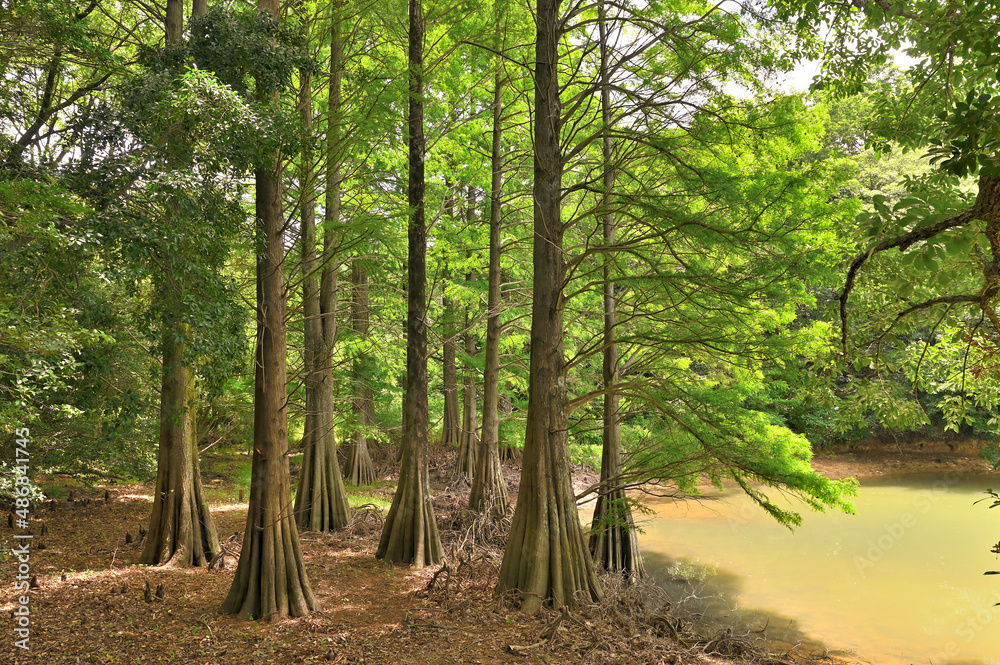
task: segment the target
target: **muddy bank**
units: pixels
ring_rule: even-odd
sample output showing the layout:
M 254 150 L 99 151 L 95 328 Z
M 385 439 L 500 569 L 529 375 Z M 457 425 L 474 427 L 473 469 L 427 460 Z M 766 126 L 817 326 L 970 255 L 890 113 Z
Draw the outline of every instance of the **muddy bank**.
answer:
M 993 466 L 978 455 L 985 442 L 966 441 L 960 445 L 954 441 L 950 449 L 947 441 L 925 440 L 911 442 L 888 443 L 874 440 L 842 445 L 818 451 L 813 455 L 812 466 L 818 471 L 831 479 L 856 478 L 860 480 L 898 475 L 959 473 L 980 474 L 994 472 Z

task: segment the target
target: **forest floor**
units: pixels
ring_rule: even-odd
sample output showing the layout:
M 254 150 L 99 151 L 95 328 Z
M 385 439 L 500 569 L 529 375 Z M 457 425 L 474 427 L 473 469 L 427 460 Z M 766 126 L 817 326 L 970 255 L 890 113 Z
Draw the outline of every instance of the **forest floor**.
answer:
M 323 611 L 305 617 L 268 623 L 242 621 L 218 612 L 230 585 L 237 560 L 229 557 L 223 570 L 162 568 L 135 565 L 142 547 L 138 539 L 126 545 L 126 532 L 135 537 L 150 515 L 151 485 L 118 485 L 75 489 L 71 501 L 67 495 L 32 513 L 32 532 L 40 535 L 43 521 L 48 534 L 33 539 L 30 566 L 41 587 L 31 593 L 30 651 L 14 648 L 12 629 L 4 630 L 0 663 L 209 663 L 367 663 L 476 663 L 485 665 L 522 663 L 719 665 L 723 663 L 787 664 L 832 661 L 821 652 L 794 650 L 766 655 L 758 635 L 700 635 L 697 623 L 652 583 L 626 586 L 609 577 L 604 601 L 563 614 L 554 610 L 527 617 L 493 596 L 500 559 L 499 526 L 478 520 L 463 506 L 469 489 L 448 484 L 451 468 L 444 455 L 434 453 L 431 473 L 436 509 L 447 554 L 447 564 L 419 570 L 386 564 L 373 558 L 381 527 L 381 510 L 391 498 L 393 485 L 389 477 L 374 490 L 357 490 L 351 500 L 358 507 L 348 528 L 332 534 L 301 533 L 309 575 Z M 234 554 L 238 553 L 247 505 L 238 501 L 238 482 L 210 470 L 203 473 L 221 539 Z M 8 617 L 15 606 L 13 583 L 18 563 L 9 555 L 10 531 L 4 524 L 0 537 L 6 551 L 0 554 L 0 610 Z M 836 475 L 871 475 L 888 466 L 888 461 L 869 465 L 846 459 L 817 461 Z M 166 598 L 144 602 L 145 582 L 163 586 Z M 520 468 L 508 463 L 505 473 L 514 492 Z M 580 489 L 597 478 L 582 469 L 575 482 Z M 71 481 L 54 477 L 52 484 Z

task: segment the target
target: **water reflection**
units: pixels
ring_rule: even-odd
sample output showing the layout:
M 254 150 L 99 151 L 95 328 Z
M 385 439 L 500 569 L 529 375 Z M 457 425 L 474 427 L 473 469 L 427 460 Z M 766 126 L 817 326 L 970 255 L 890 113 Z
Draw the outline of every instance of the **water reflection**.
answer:
M 795 618 L 771 611 L 754 608 L 741 608 L 736 601 L 740 596 L 743 578 L 730 571 L 702 565 L 687 559 L 677 559 L 655 552 L 646 552 L 644 558 L 648 572 L 660 581 L 660 585 L 666 592 L 677 615 L 686 618 L 694 627 L 694 631 L 702 640 L 707 640 L 727 630 L 760 648 L 783 655 L 793 652 L 801 658 L 816 657 L 830 654 L 827 648 L 804 633 Z
M 877 664 L 933 663 L 937 665 L 1000 665 L 1000 621 L 994 604 L 1000 602 L 1000 578 L 982 576 L 985 570 L 1000 569 L 1000 561 L 988 550 L 1000 537 L 1000 511 L 973 505 L 985 488 L 997 486 L 997 476 L 951 475 L 864 483 L 856 503 L 857 515 L 809 513 L 795 534 L 776 524 L 742 494 L 724 494 L 709 502 L 661 502 L 654 506 L 656 517 L 643 523 L 640 540 L 650 571 L 666 580 L 668 570 L 687 566 L 688 578 L 710 570 L 699 596 L 720 596 L 727 601 L 699 601 L 706 616 L 734 622 L 734 630 L 753 631 L 767 625 L 766 636 L 782 645 L 819 645 L 819 639 L 834 653 L 859 655 Z M 684 594 L 684 585 L 671 583 L 669 593 Z M 792 500 L 784 500 L 787 508 L 796 507 Z

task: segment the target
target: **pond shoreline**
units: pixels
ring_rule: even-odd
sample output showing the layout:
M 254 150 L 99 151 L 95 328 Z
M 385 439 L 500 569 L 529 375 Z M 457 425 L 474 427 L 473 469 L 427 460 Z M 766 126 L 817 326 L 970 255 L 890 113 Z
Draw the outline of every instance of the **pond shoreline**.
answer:
M 944 474 L 979 474 L 1000 473 L 988 462 L 977 455 L 961 452 L 945 452 L 915 451 L 889 444 L 881 447 L 861 449 L 849 452 L 818 451 L 812 459 L 812 467 L 824 476 L 833 479 L 855 478 L 860 480 L 898 476 Z
M 843 452 L 819 451 L 812 461 L 815 471 L 833 479 L 857 478 L 865 492 L 858 497 L 859 517 L 863 506 L 867 520 L 852 516 L 858 523 L 848 532 L 836 529 L 836 515 L 817 531 L 814 522 L 829 517 L 811 515 L 794 536 L 818 541 L 805 548 L 821 552 L 816 567 L 837 578 L 845 596 L 826 596 L 823 585 L 809 582 L 801 595 L 832 599 L 835 606 L 848 606 L 865 595 L 853 589 L 875 583 L 869 573 L 913 565 L 912 577 L 936 577 L 953 606 L 939 599 L 939 605 L 952 610 L 935 614 L 932 620 L 917 616 L 922 602 L 917 597 L 905 607 L 916 608 L 910 625 L 929 626 L 951 621 L 954 625 L 941 634 L 953 634 L 952 641 L 914 646 L 938 657 L 949 648 L 962 648 L 999 615 L 980 619 L 980 608 L 993 606 L 991 598 L 981 598 L 981 571 L 989 568 L 989 561 L 975 562 L 962 574 L 964 554 L 945 557 L 939 545 L 945 541 L 956 546 L 960 553 L 984 551 L 993 541 L 960 545 L 959 532 L 950 530 L 968 514 L 988 530 L 991 524 L 984 506 L 972 507 L 984 488 L 998 486 L 990 477 L 1000 477 L 1000 473 L 973 451 L 916 451 L 890 445 Z M 664 529 L 662 536 L 647 526 L 646 552 L 663 552 L 668 558 L 700 565 L 701 552 L 707 552 L 706 569 L 719 568 L 724 576 L 735 579 L 733 607 L 753 617 L 760 611 L 757 623 L 735 623 L 731 628 L 738 632 L 760 625 L 778 626 L 782 621 L 802 621 L 803 633 L 786 644 L 782 636 L 770 635 L 762 650 L 783 653 L 797 642 L 803 650 L 833 648 L 822 660 L 840 664 L 911 662 L 913 654 L 899 662 L 895 645 L 881 642 L 864 633 L 838 628 L 828 630 L 832 620 L 823 609 L 805 611 L 781 594 L 761 601 L 760 580 L 781 587 L 781 576 L 767 572 L 768 548 L 785 542 L 778 530 L 753 527 L 758 517 L 749 504 L 733 512 L 718 504 L 701 510 L 695 503 L 676 510 L 679 514 L 663 518 L 683 521 Z M 725 532 L 723 540 L 682 526 L 687 521 L 705 521 L 714 533 Z M 737 543 L 737 558 L 727 562 L 721 553 L 732 543 Z M 925 564 L 898 554 L 906 551 L 927 553 Z M 680 543 L 705 538 L 698 550 L 686 551 Z M 935 517 L 934 506 L 947 506 L 950 518 Z M 959 507 L 946 503 L 956 490 L 962 493 Z M 888 493 L 894 498 L 873 505 L 873 497 Z M 966 663 L 995 662 L 989 658 L 977 660 L 977 650 Z M 829 552 L 822 549 L 823 537 L 830 540 Z M 649 538 L 664 539 L 654 547 Z M 883 625 L 874 619 L 863 626 Z M 723 493 L 738 500 L 739 492 Z M 896 634 L 896 628 L 886 628 L 885 634 Z M 752 563 L 739 567 L 736 560 Z M 910 587 L 898 586 L 902 594 Z M 951 570 L 961 571 L 949 577 Z

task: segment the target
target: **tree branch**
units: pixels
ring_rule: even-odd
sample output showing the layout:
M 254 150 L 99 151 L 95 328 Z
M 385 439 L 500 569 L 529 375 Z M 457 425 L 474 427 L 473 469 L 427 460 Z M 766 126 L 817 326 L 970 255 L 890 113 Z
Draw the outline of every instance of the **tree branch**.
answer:
M 878 253 L 894 248 L 904 251 L 917 242 L 931 238 L 949 229 L 967 225 L 977 217 L 975 207 L 964 210 L 953 216 L 930 225 L 917 228 L 897 236 L 885 239 L 875 245 L 863 253 L 855 257 L 850 266 L 845 283 L 844 289 L 839 299 L 842 330 L 841 338 L 844 357 L 848 357 L 848 347 L 849 325 L 847 313 L 847 303 L 859 270 L 870 257 Z M 975 302 L 979 302 L 978 295 Z

